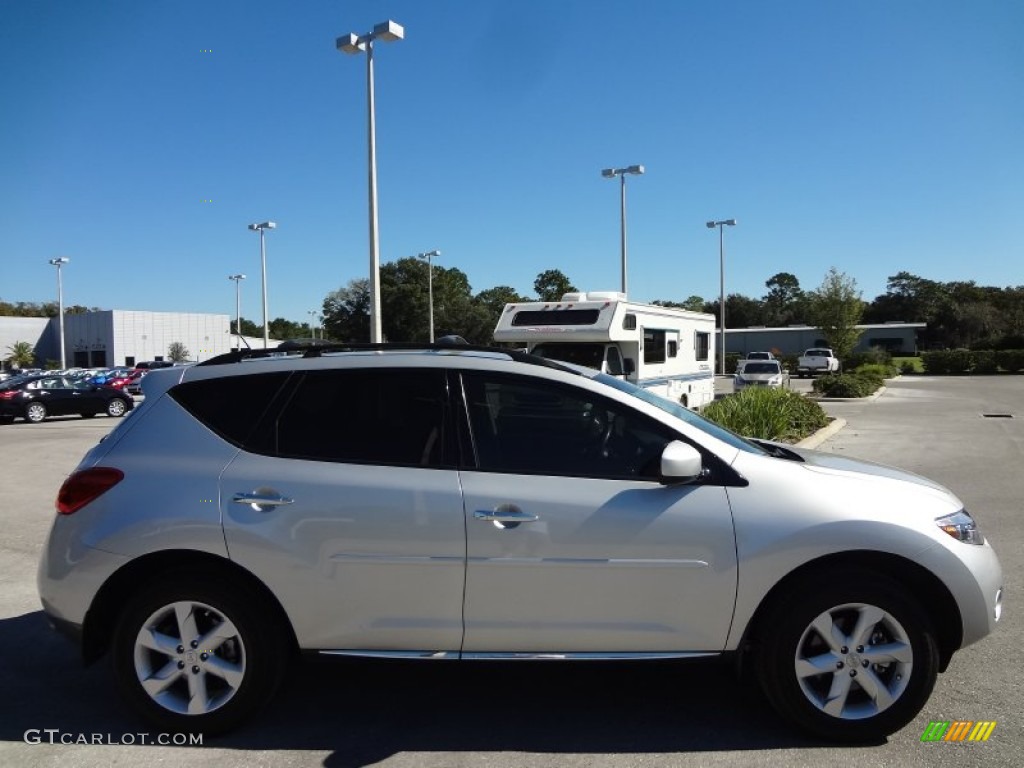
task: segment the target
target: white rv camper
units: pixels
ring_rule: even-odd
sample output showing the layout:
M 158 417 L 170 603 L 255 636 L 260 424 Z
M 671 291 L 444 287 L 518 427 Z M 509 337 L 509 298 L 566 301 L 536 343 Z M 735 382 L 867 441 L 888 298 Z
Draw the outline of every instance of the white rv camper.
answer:
M 612 292 L 566 293 L 560 302 L 529 302 L 506 304 L 494 333 L 494 341 L 521 343 L 532 353 L 550 359 L 574 363 L 615 375 L 687 407 L 698 408 L 713 401 L 715 360 L 714 343 L 715 321 L 712 315 L 673 308 L 629 302 L 624 293 Z

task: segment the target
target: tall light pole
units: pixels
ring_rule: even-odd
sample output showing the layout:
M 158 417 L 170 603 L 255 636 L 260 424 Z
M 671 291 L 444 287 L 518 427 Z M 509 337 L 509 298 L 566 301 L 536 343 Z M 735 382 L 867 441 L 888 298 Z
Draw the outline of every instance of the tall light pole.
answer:
M 433 298 L 432 285 L 432 258 L 439 257 L 442 253 L 437 249 L 427 252 L 418 254 L 418 258 L 425 259 L 428 265 L 428 297 L 429 319 L 429 340 L 432 345 L 435 339 L 434 332 Z
M 264 332 L 264 349 L 268 348 L 269 344 L 268 296 L 267 291 L 266 257 L 265 252 L 265 229 L 276 229 L 276 223 L 272 221 L 267 221 L 262 223 L 248 225 L 248 229 L 260 232 L 260 241 L 262 284 L 263 322 Z
M 59 338 L 60 358 L 60 365 L 62 369 L 66 368 L 65 340 L 64 327 L 63 293 L 62 284 L 62 265 L 69 263 L 69 258 L 65 257 L 61 257 L 48 260 L 50 264 L 57 267 L 58 299 Z
M 382 339 L 382 330 L 380 304 L 379 253 L 378 238 L 376 146 L 375 137 L 375 107 L 373 61 L 373 41 L 378 40 L 389 42 L 404 39 L 404 28 L 396 22 L 389 20 L 375 25 L 371 32 L 360 36 L 350 33 L 336 39 L 336 49 L 348 54 L 366 53 L 367 67 L 368 129 L 368 163 L 369 167 L 368 188 L 369 206 L 370 292 L 370 343 L 379 343 Z
M 726 331 L 725 308 L 724 258 L 724 226 L 734 226 L 738 223 L 736 219 L 709 221 L 705 225 L 710 229 L 718 228 L 720 236 L 720 335 L 721 339 L 720 370 L 721 375 L 725 375 L 725 353 L 726 346 L 725 335 Z
M 246 279 L 246 275 L 242 274 L 229 275 L 227 279 L 234 281 L 236 285 L 236 337 L 237 348 L 240 352 L 242 345 L 242 334 L 240 324 L 240 281 Z
M 310 326 L 311 332 L 311 336 L 315 341 L 316 337 L 316 327 L 313 322 L 318 318 L 318 310 L 308 310 L 307 312 L 311 317 Z M 320 338 L 323 338 L 322 328 Z
M 643 165 L 633 165 L 628 167 L 616 169 L 608 168 L 602 170 L 602 176 L 606 178 L 614 178 L 618 176 L 620 180 L 620 218 L 621 274 L 621 290 L 623 294 L 627 294 L 627 256 L 626 233 L 626 203 L 625 180 L 627 174 L 636 175 L 642 175 L 645 170 Z

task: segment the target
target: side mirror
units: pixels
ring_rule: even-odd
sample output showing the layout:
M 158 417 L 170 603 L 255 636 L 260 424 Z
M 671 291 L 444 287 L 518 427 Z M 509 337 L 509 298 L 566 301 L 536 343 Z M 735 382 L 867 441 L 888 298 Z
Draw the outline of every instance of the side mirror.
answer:
M 634 359 L 630 358 L 623 358 L 623 368 L 626 375 L 631 375 L 636 371 Z
M 689 483 L 697 480 L 704 472 L 701 454 L 692 446 L 679 440 L 675 440 L 667 444 L 663 450 L 661 458 L 661 481 L 665 484 L 676 484 Z

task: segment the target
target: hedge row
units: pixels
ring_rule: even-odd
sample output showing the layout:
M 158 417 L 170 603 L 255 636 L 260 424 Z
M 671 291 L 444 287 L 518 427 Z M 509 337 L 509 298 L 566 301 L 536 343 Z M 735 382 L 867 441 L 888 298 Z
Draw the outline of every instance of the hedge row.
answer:
M 1001 370 L 1011 373 L 1018 373 L 1024 370 L 1024 349 L 1002 350 L 978 350 L 956 349 L 950 350 L 926 352 L 921 355 L 924 371 L 929 374 L 947 375 L 980 374 L 994 374 Z

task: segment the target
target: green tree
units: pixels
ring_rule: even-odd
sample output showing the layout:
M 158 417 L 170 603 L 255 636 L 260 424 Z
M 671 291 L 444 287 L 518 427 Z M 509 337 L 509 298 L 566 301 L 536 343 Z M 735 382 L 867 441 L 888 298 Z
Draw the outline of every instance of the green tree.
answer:
M 808 308 L 810 323 L 820 329 L 828 344 L 840 360 L 848 358 L 858 342 L 861 332 L 856 327 L 860 322 L 864 312 L 864 304 L 854 279 L 832 267 L 826 275 L 820 287 L 809 295 Z
M 9 346 L 6 360 L 13 368 L 27 368 L 32 366 L 35 360 L 35 356 L 33 346 L 28 342 L 22 341 L 18 341 Z
M 559 270 L 551 269 L 538 274 L 534 282 L 534 287 L 540 301 L 559 301 L 564 293 L 577 291 L 567 276 Z
M 763 306 L 760 300 L 755 299 L 739 294 L 729 294 L 726 298 L 726 328 L 745 328 L 763 324 Z M 721 303 L 717 300 L 706 303 L 704 311 L 713 314 L 716 318 L 716 326 L 721 326 L 721 321 L 719 309 Z
M 769 290 L 762 300 L 764 317 L 763 321 L 765 325 L 774 326 L 784 326 L 793 323 L 805 321 L 806 307 L 806 297 L 795 275 L 787 272 L 780 272 L 768 279 L 765 284 Z
M 473 302 L 478 312 L 478 318 L 483 327 L 479 340 L 482 344 L 493 344 L 493 331 L 507 304 L 516 304 L 531 300 L 521 295 L 513 288 L 509 286 L 497 286 L 480 292 L 474 297 Z
M 344 342 L 357 342 L 368 343 L 370 336 L 369 309 L 369 279 L 353 279 L 344 287 L 332 292 L 325 298 L 322 306 L 324 319 L 323 326 L 328 337 Z
M 175 363 L 181 363 L 187 361 L 189 358 L 189 352 L 185 345 L 181 342 L 171 342 L 168 348 L 168 358 Z

